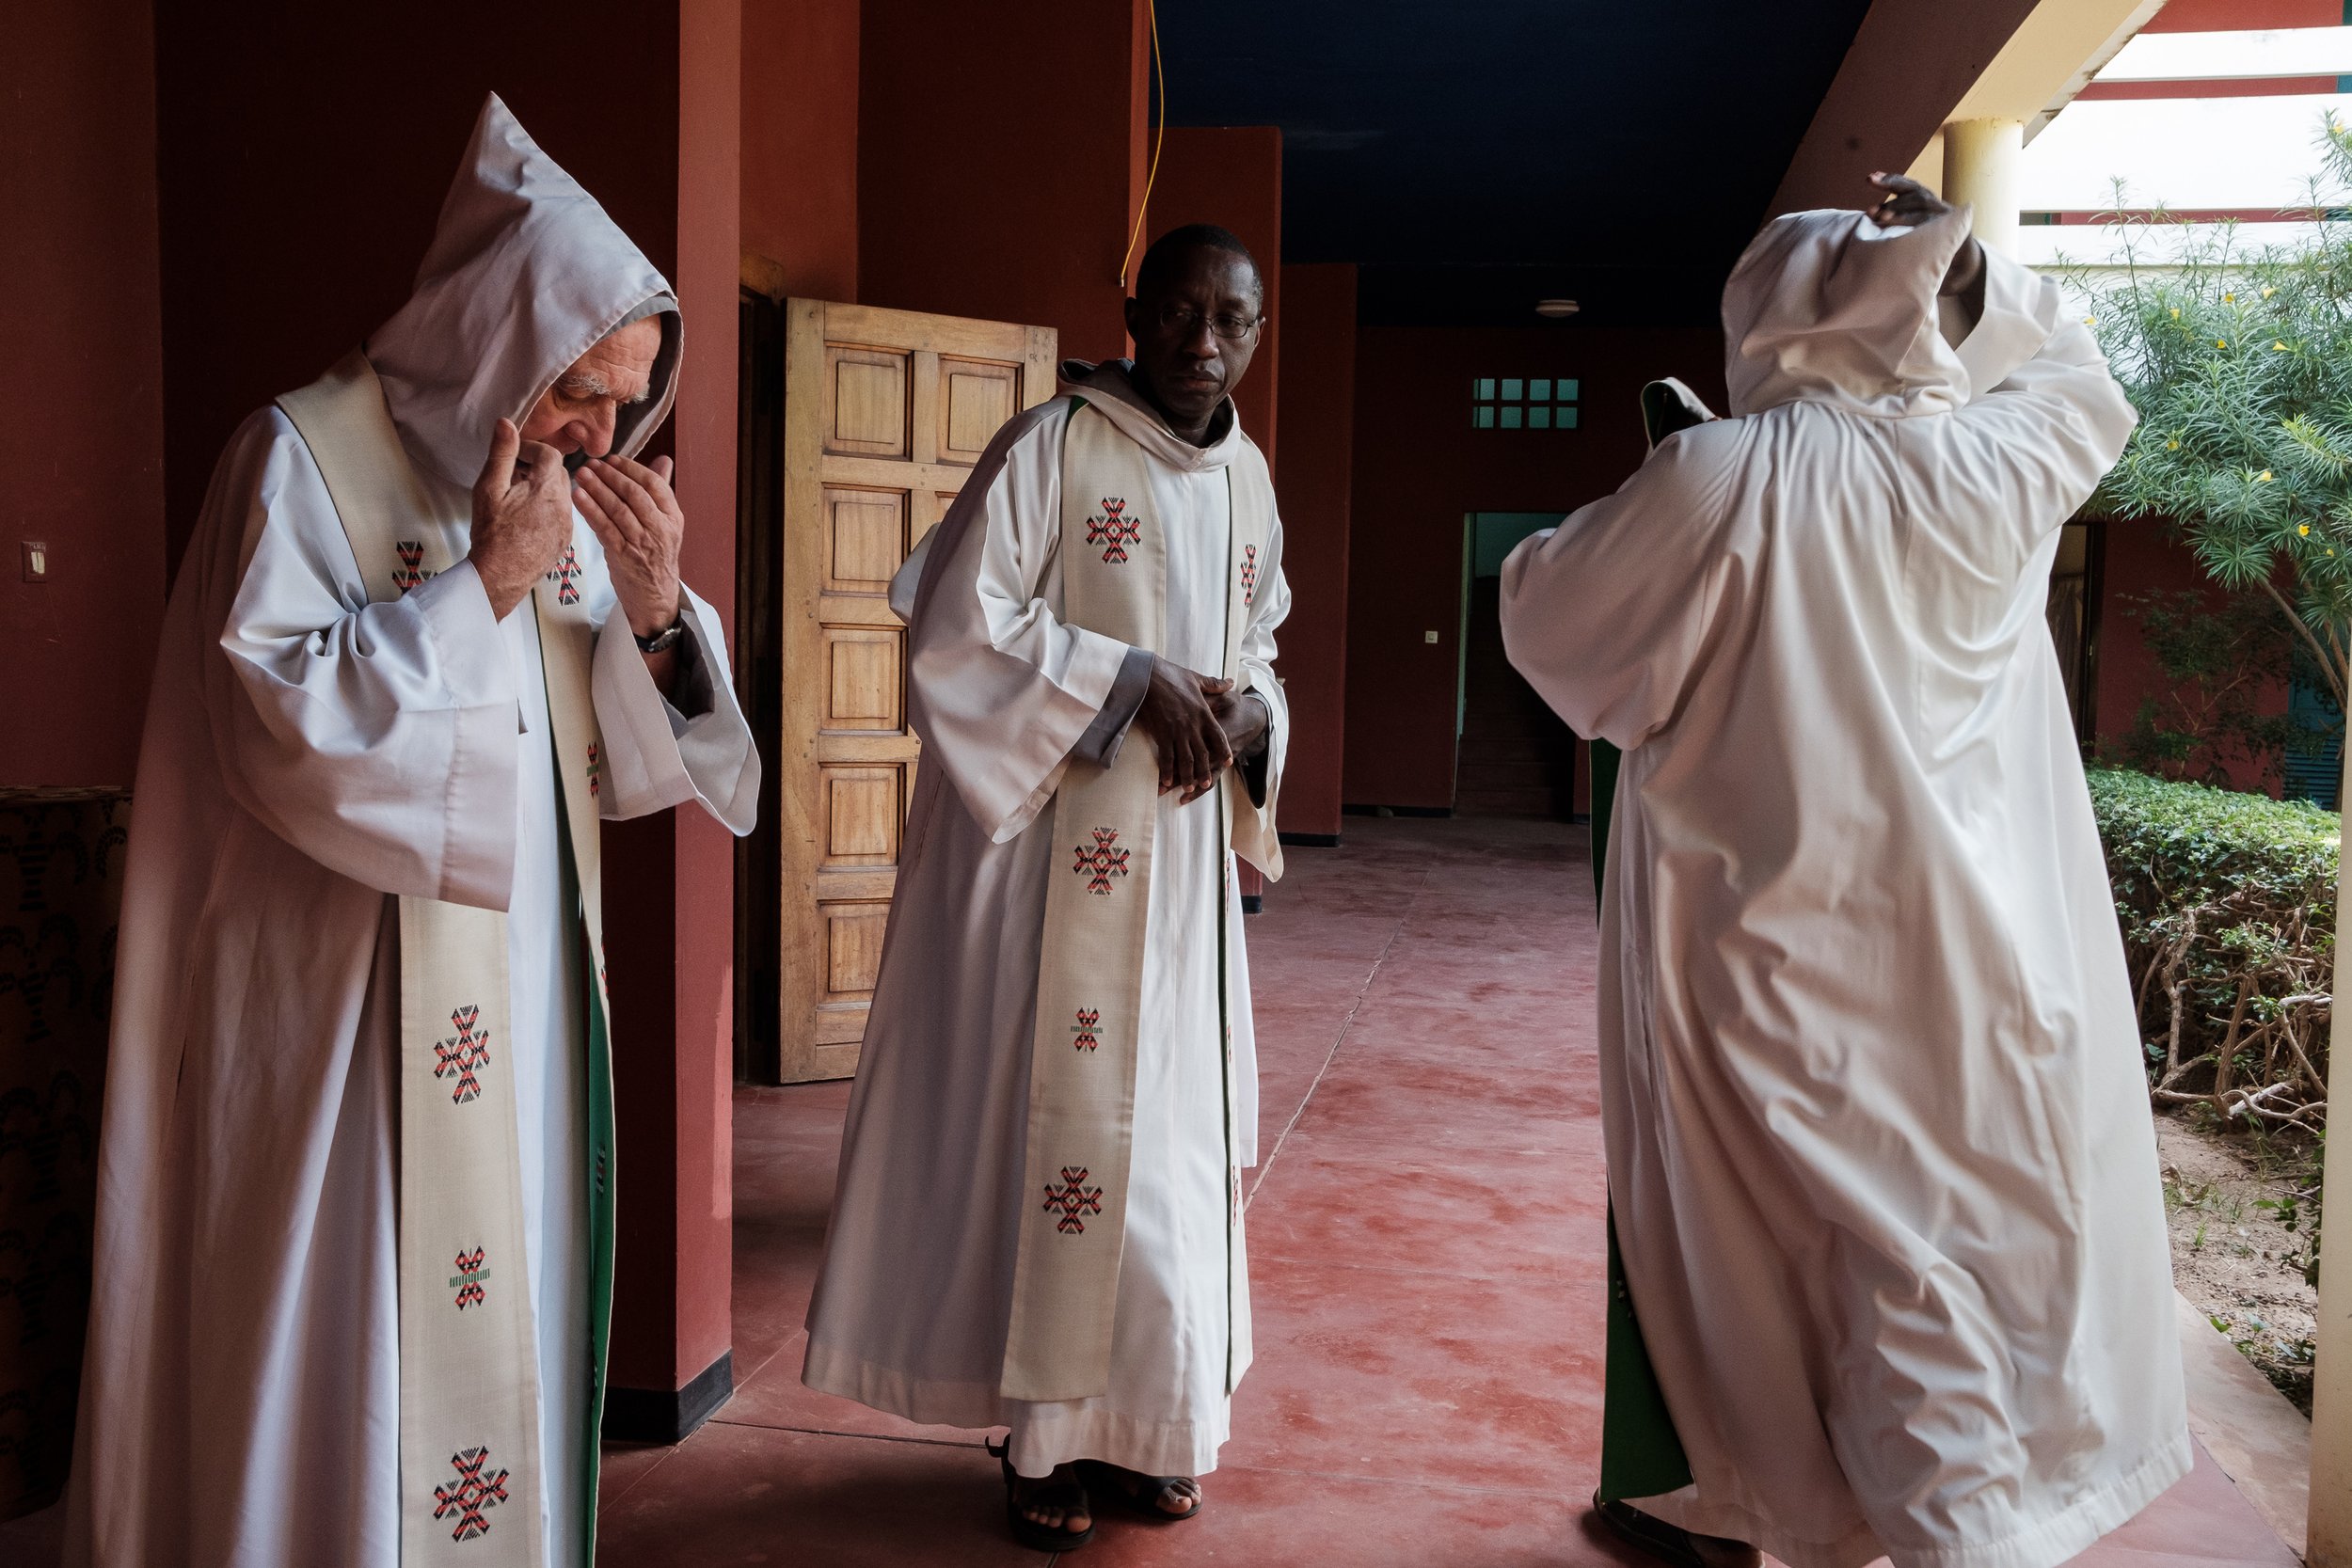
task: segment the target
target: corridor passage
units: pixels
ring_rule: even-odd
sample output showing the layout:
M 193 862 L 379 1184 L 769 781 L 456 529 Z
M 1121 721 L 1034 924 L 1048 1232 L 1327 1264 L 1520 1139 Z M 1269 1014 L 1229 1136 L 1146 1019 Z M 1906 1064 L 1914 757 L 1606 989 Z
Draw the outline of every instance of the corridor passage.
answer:
M 1070 1557 L 1089 1568 L 1176 1563 L 1321 1568 L 1525 1568 L 1639 1562 L 1583 1518 L 1597 1472 L 1604 1276 L 1604 1181 L 1594 1043 L 1595 918 L 1583 830 L 1542 822 L 1348 819 L 1343 848 L 1291 850 L 1289 874 L 1249 926 L 1263 1076 L 1262 1153 L 1248 1211 L 1258 1358 L 1236 1398 L 1233 1433 L 1198 1520 L 1161 1528 L 1105 1511 L 1093 1544 Z M 601 1560 L 615 1565 L 1036 1565 L 1004 1532 L 1001 1485 L 977 1433 L 914 1427 L 802 1387 L 803 1318 L 822 1243 L 848 1085 L 739 1090 L 735 1131 L 735 1397 L 709 1424 L 675 1449 L 608 1447 Z M 2197 1473 L 2081 1562 L 2088 1568 L 2294 1568 L 2295 1558 L 2202 1453 Z

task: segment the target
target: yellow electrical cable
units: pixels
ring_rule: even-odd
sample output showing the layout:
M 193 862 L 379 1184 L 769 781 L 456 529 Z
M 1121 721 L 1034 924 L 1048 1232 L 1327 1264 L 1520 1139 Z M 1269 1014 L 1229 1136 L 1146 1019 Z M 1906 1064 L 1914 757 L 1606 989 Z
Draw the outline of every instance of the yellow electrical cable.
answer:
M 1122 289 L 1128 286 L 1128 262 L 1133 257 L 1144 225 L 1150 197 L 1155 179 L 1165 135 L 1167 108 L 1164 66 L 1157 31 L 1155 0 L 1146 0 L 1150 20 L 1152 55 L 1158 89 L 1159 110 L 1152 160 L 1147 175 L 1147 182 L 1128 245 L 1123 253 L 1119 274 L 1119 282 Z

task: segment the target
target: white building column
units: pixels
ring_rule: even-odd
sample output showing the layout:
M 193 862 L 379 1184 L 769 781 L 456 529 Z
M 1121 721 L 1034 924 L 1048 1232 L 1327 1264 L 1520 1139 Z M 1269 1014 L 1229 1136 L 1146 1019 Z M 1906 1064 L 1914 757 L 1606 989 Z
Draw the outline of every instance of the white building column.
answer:
M 2020 218 L 2019 166 L 2024 142 L 2024 121 L 2014 119 L 1989 118 L 1953 120 L 1943 127 L 1941 196 L 1948 202 L 1972 204 L 1975 210 L 1973 232 L 1981 242 L 2006 253 L 2014 253 Z

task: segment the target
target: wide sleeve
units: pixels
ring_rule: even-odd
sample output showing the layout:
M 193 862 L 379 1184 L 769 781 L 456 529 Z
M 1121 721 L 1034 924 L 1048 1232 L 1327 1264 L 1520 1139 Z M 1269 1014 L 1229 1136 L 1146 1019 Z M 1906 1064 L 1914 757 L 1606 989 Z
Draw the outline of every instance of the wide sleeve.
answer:
M 1668 438 L 1618 491 L 1522 542 L 1504 562 L 1501 586 L 1501 626 L 1510 661 L 1573 730 L 1629 749 L 1672 721 L 1709 643 L 1733 565 L 1729 549 L 1731 478 L 1744 434 L 1740 420 L 1698 426 Z
M 1905 468 L 1925 494 L 1915 515 L 1950 521 L 1981 541 L 2008 546 L 2016 563 L 2075 513 L 2123 451 L 2137 418 L 2085 325 L 2067 317 L 2057 284 L 1988 249 L 1985 314 L 1956 351 L 1968 372 L 1973 397 L 1945 420 L 1901 422 L 1900 439 L 1929 443 Z
M 208 497 L 208 527 L 240 530 L 249 551 L 218 638 L 229 689 L 212 694 L 225 783 L 237 803 L 292 846 L 331 870 L 386 893 L 505 910 L 512 891 L 520 713 L 514 664 L 485 593 L 469 563 L 440 574 L 397 600 L 372 603 L 315 461 L 291 423 L 274 409 L 246 423 Z
M 1284 537 L 1279 515 L 1270 526 L 1267 546 L 1267 565 L 1248 617 L 1239 656 L 1239 689 L 1264 702 L 1271 721 L 1261 748 L 1234 764 L 1244 788 L 1235 800 L 1233 849 L 1271 879 L 1279 879 L 1283 868 L 1275 817 L 1290 728 L 1286 689 L 1274 671 L 1277 650 L 1275 634 L 1289 613 L 1292 600 L 1282 567 Z
M 910 719 L 924 743 L 924 765 L 941 768 L 977 823 L 997 843 L 1019 834 L 1051 798 L 1070 755 L 1092 736 L 1098 742 L 1117 734 L 1130 645 L 1064 621 L 1057 616 L 1061 435 L 1068 416 L 1060 406 L 1011 428 L 981 463 L 893 594 L 907 618 Z
M 599 571 L 601 615 L 594 657 L 592 690 L 604 752 L 605 787 L 598 795 L 605 818 L 632 818 L 694 801 L 739 837 L 755 827 L 762 764 L 734 688 L 723 625 L 710 604 L 686 588 L 685 634 L 679 644 L 675 702 L 658 689 L 625 618 L 614 613 L 608 578 Z

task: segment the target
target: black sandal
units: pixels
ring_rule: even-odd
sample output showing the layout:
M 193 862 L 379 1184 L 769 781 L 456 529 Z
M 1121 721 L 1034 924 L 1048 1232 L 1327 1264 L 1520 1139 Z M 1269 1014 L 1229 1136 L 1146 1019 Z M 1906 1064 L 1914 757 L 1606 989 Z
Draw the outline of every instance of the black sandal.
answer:
M 1091 1499 L 1083 1482 L 1075 1478 L 1057 1482 L 1051 1477 L 1034 1481 L 1020 1476 L 1009 1459 L 1009 1435 L 1002 1446 L 983 1440 L 987 1453 L 999 1460 L 1007 1491 L 1007 1521 L 1015 1542 L 1032 1550 L 1050 1553 L 1072 1551 L 1088 1544 L 1094 1534 Z M 1061 1508 L 1065 1514 L 1084 1511 L 1089 1516 L 1089 1526 L 1082 1531 L 1052 1527 L 1024 1515 L 1024 1508 L 1040 1505 Z M 1021 1497 L 1020 1487 L 1027 1480 L 1032 1489 L 1026 1498 Z
M 1082 1461 L 1079 1473 L 1099 1481 L 1099 1488 L 1140 1516 L 1154 1523 L 1170 1524 L 1181 1523 L 1198 1517 L 1206 1503 L 1196 1476 L 1150 1476 L 1098 1461 Z M 1170 1513 L 1159 1506 L 1161 1498 L 1184 1486 L 1191 1487 L 1192 1508 L 1182 1513 Z M 1089 1487 L 1091 1496 L 1098 1487 Z
M 1760 1566 L 1762 1556 L 1755 1547 L 1724 1538 L 1696 1535 L 1620 1500 L 1604 1501 L 1597 1491 L 1593 1498 L 1593 1512 L 1624 1541 L 1651 1556 L 1678 1568 L 1723 1568 L 1727 1562 Z M 1711 1556 L 1706 1547 L 1717 1548 Z

